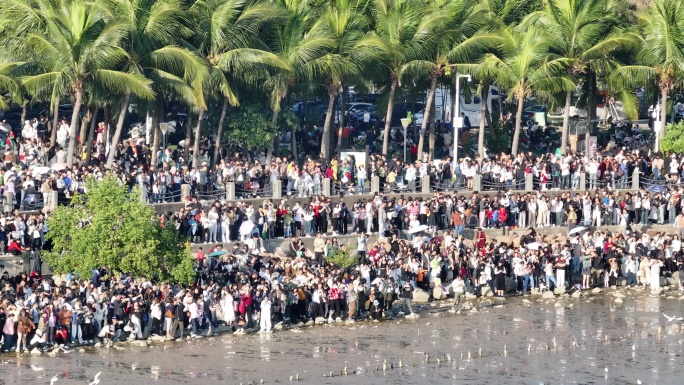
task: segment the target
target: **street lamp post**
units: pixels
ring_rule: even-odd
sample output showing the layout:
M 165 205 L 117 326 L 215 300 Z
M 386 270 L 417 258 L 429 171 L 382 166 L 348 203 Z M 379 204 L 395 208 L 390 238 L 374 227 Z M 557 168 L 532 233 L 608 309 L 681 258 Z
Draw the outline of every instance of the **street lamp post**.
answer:
M 165 150 L 166 146 L 166 136 L 168 129 L 168 123 L 160 123 L 159 126 L 160 130 L 163 135 L 163 147 Z M 155 150 L 156 152 L 156 149 Z
M 460 74 L 456 73 L 455 78 L 455 84 L 456 92 L 454 104 L 454 113 L 452 119 L 454 131 L 454 138 L 453 161 L 453 165 L 452 169 L 456 169 L 455 168 L 458 162 L 458 146 L 460 129 L 463 124 L 463 118 L 461 117 L 460 104 L 460 85 L 459 78 L 466 78 L 470 82 L 472 78 L 468 75 Z

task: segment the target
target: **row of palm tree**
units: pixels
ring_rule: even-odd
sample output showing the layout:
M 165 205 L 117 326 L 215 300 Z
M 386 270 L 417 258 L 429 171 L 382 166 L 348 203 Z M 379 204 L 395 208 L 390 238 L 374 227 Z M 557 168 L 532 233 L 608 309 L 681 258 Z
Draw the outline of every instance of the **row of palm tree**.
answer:
M 561 151 L 567 148 L 570 105 L 577 88 L 584 88 L 591 114 L 599 84 L 622 99 L 634 115 L 634 89 L 639 86 L 659 91 L 663 123 L 667 119 L 667 98 L 681 88 L 684 69 L 684 4 L 679 0 L 657 0 L 638 12 L 624 0 L 560 0 L 532 1 L 510 0 L 168 0 L 3 0 L 0 4 L 0 40 L 5 54 L 0 64 L 1 110 L 11 103 L 24 106 L 29 102 L 48 102 L 53 118 L 53 143 L 59 103 L 69 99 L 73 107 L 66 161 L 73 162 L 78 154 L 78 143 L 91 144 L 95 118 L 101 109 L 114 112 L 117 121 L 111 141 L 118 143 L 131 102 L 152 116 L 154 149 L 159 147 L 160 125 L 169 101 L 177 101 L 187 106 L 197 126 L 187 125 L 186 146 L 194 143 L 193 154 L 196 165 L 204 117 L 212 104 L 222 106 L 218 127 L 208 127 L 217 134 L 215 160 L 228 113 L 250 94 L 266 95 L 272 115 L 272 129 L 277 133 L 280 112 L 293 91 L 301 95 L 323 91 L 328 101 L 321 143 L 322 155 L 329 158 L 334 147 L 334 109 L 339 98 L 344 112 L 348 87 L 374 84 L 384 92 L 386 105 L 382 152 L 387 155 L 394 102 L 399 92 L 415 89 L 426 90 L 427 103 L 419 137 L 419 153 L 423 153 L 427 131 L 431 157 L 435 148 L 434 107 L 437 86 L 453 84 L 456 72 L 471 74 L 478 84 L 483 106 L 477 147 L 483 153 L 485 126 L 493 124 L 486 98 L 490 84 L 499 87 L 516 107 L 512 153 L 517 154 L 524 102 L 532 96 L 564 107 Z M 343 128 L 345 116 L 341 112 L 338 124 Z M 297 155 L 296 140 L 292 140 L 292 152 Z M 107 161 L 110 166 L 114 159 L 112 150 Z M 279 144 L 269 145 L 269 155 Z

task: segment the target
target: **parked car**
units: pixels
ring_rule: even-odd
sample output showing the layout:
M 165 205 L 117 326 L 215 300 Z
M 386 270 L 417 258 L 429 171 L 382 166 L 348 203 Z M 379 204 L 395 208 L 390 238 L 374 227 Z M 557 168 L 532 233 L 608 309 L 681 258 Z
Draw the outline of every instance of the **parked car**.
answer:
M 526 107 L 523 112 L 522 117 L 522 125 L 526 125 L 528 121 L 535 122 L 542 126 L 546 126 L 546 117 L 547 107 L 542 105 L 531 105 L 533 106 Z

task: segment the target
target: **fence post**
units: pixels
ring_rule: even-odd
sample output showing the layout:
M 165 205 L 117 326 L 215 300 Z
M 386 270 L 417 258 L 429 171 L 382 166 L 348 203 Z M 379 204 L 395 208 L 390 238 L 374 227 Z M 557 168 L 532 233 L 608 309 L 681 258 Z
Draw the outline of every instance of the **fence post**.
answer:
M 323 178 L 321 181 L 321 185 L 322 193 L 323 196 L 327 197 L 331 196 L 331 179 L 327 178 Z
M 282 180 L 280 179 L 275 179 L 272 183 L 272 198 L 277 199 L 283 198 L 282 197 Z
M 479 174 L 475 174 L 473 177 L 473 191 L 481 191 L 482 189 L 482 182 L 481 175 Z
M 585 191 L 586 189 L 586 173 L 580 173 L 580 177 L 578 189 L 580 191 Z
M 234 182 L 228 182 L 226 185 L 226 197 L 225 197 L 227 201 L 234 201 L 236 198 L 236 186 Z
M 640 187 L 640 174 L 639 169 L 640 168 L 636 167 L 635 168 L 632 175 L 632 189 L 638 191 Z
M 525 190 L 528 191 L 533 191 L 534 189 L 533 177 L 532 173 L 526 173 L 525 176 Z
M 370 193 L 372 194 L 379 193 L 380 189 L 380 180 L 378 176 L 374 176 L 372 177 L 371 178 L 371 189 Z
M 182 184 L 181 187 L 181 202 L 185 202 L 186 201 L 186 197 L 189 197 L 191 194 L 191 188 L 189 184 Z
M 426 175 L 427 176 L 422 177 L 421 180 L 421 193 L 428 194 L 430 193 L 430 177 Z

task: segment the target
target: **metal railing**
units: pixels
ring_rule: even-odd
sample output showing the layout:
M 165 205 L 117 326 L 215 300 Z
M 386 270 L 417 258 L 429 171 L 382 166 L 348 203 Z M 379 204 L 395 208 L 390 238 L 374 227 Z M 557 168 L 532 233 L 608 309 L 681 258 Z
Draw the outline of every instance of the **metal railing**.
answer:
M 251 180 L 253 181 L 244 182 L 236 185 L 235 191 L 236 199 L 244 199 L 265 198 L 269 198 L 273 196 L 272 186 L 262 180 Z
M 224 187 L 218 187 L 211 185 L 206 192 L 195 190 L 193 196 L 198 198 L 198 200 L 205 200 L 209 201 L 216 200 L 221 200 L 226 198 L 226 191 Z
M 436 178 L 430 178 L 430 190 L 433 191 L 439 192 L 454 191 L 458 189 L 456 186 L 454 179 L 446 180 L 440 178 L 434 179 Z
M 347 182 L 348 183 L 343 183 L 340 181 L 331 180 L 331 195 L 353 195 L 370 194 L 371 190 L 370 186 L 365 185 L 360 189 L 358 185 Z
M 27 194 L 22 192 L 22 199 L 19 203 L 19 211 L 31 211 L 42 210 L 45 206 L 45 204 L 42 193 L 34 192 L 36 193 L 31 193 Z
M 510 179 L 502 182 L 499 177 L 493 178 L 483 178 L 481 182 L 482 190 L 485 191 L 505 191 L 513 188 L 514 184 L 514 180 Z M 523 189 L 524 187 L 524 179 L 523 181 Z
M 385 187 L 383 191 L 386 193 L 399 193 L 397 194 L 406 193 L 415 193 L 420 192 L 420 187 L 418 183 L 414 182 L 394 182 L 392 183 L 386 183 Z

